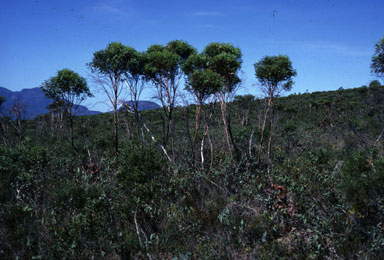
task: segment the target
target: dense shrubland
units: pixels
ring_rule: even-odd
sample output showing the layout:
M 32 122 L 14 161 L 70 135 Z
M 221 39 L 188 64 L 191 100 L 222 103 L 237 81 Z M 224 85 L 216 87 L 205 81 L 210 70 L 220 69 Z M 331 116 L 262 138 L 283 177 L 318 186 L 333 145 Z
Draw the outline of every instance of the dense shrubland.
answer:
M 265 107 L 263 99 L 256 99 L 244 105 L 240 96 L 228 106 L 232 121 L 232 132 L 242 156 L 239 162 L 229 155 L 219 106 L 212 104 L 213 117 L 210 126 L 210 136 L 214 151 L 212 167 L 207 161 L 203 171 L 200 164 L 193 165 L 188 135 L 195 127 L 195 105 L 175 108 L 174 119 L 175 157 L 173 163 L 167 160 L 158 145 L 145 133 L 145 142 L 134 132 L 136 121 L 134 113 L 119 112 L 120 120 L 124 119 L 131 131 L 127 131 L 126 125 L 120 123 L 120 153 L 116 159 L 112 134 L 113 114 L 106 114 L 75 118 L 74 142 L 79 154 L 74 153 L 70 140 L 66 138 L 66 130 L 56 131 L 48 115 L 22 122 L 24 133 L 20 144 L 15 127 L 1 133 L 8 142 L 0 148 L 1 195 L 0 200 L 0 256 L 5 259 L 55 259 L 59 258 L 72 259 L 167 258 L 178 259 L 201 258 L 211 259 L 284 258 L 383 258 L 384 182 L 383 140 L 378 138 L 382 132 L 384 88 L 375 86 L 328 92 L 297 94 L 275 100 L 276 124 L 272 149 L 272 167 L 269 175 L 266 170 L 268 166 L 265 157 L 259 165 L 256 158 L 257 146 L 254 141 L 249 154 L 249 140 L 252 133 L 255 141 L 260 137 L 260 115 Z M 157 140 L 162 140 L 162 110 L 141 112 L 142 118 Z M 198 132 L 196 139 L 201 140 L 203 132 Z M 206 157 L 210 157 L 210 149 L 205 149 Z M 11 124 L 3 118 L 2 124 Z M 247 114 L 247 124 L 242 118 Z
M 264 99 L 249 95 L 230 98 L 240 82 L 238 74 L 241 63 L 241 51 L 229 44 L 212 43 L 199 53 L 185 42 L 173 41 L 164 46 L 152 45 L 145 54 L 116 43 L 110 44 L 106 49 L 95 53 L 93 61 L 88 65 L 95 74 L 95 81 L 105 86 L 115 113 L 76 117 L 72 116 L 71 103 L 59 98 L 63 93 L 74 99 L 90 94 L 82 79 L 78 92 L 66 89 L 59 84 L 60 72 L 44 84 L 56 100 L 50 114 L 27 121 L 1 116 L 0 176 L 0 258 L 5 259 L 379 259 L 384 258 L 384 155 L 383 150 L 384 88 L 378 81 L 359 88 L 333 91 L 298 94 L 279 97 L 281 90 L 290 90 L 295 73 L 287 56 L 266 57 L 255 65 L 256 75 L 265 93 Z M 134 102 L 138 100 L 143 82 L 155 85 L 164 108 L 140 112 L 133 106 L 117 112 L 118 95 L 124 84 L 130 89 Z M 195 99 L 195 104 L 178 106 L 174 98 L 180 98 L 181 83 L 176 80 L 185 77 L 186 89 Z M 381 76 L 382 52 L 378 43 L 372 66 L 372 71 Z M 65 69 L 64 83 L 80 77 L 75 73 Z M 280 64 L 285 72 L 278 69 L 269 75 Z

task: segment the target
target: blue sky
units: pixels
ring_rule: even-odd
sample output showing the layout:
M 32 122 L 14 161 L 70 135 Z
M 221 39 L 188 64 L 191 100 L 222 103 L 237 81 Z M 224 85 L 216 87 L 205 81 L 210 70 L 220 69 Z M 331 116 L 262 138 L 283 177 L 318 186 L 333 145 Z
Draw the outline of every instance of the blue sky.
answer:
M 240 48 L 243 54 L 242 76 L 243 82 L 239 94 L 250 93 L 257 96 L 262 95 L 255 84 L 253 64 L 267 55 L 285 54 L 289 56 L 298 75 L 291 93 L 298 93 L 357 87 L 367 83 L 376 78 L 370 74 L 370 63 L 374 50 L 374 44 L 384 36 L 383 0 L 274 0 L 198 1 L 100 0 L 2 0 L 2 7 L 0 11 L 0 86 L 16 91 L 40 86 L 42 82 L 55 74 L 59 69 L 70 68 L 86 78 L 89 73 L 85 64 L 90 62 L 95 51 L 105 48 L 109 42 L 118 41 L 142 51 L 152 44 L 164 44 L 169 41 L 177 39 L 185 40 L 200 51 L 211 42 L 228 42 Z M 109 108 L 97 101 L 104 100 L 100 93 L 93 91 L 99 97 L 89 100 L 85 104 L 92 109 L 104 111 Z M 149 99 L 153 94 L 149 88 L 143 95 L 143 99 Z M 97 87 L 89 82 L 92 89 L 96 91 Z

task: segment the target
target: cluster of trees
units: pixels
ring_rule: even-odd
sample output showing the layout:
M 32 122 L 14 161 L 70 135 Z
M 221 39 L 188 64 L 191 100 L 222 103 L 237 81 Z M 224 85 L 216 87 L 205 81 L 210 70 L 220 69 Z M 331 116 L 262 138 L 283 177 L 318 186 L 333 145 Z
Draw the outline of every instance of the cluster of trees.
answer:
M 174 161 L 174 131 L 173 112 L 183 89 L 187 90 L 194 98 L 196 103 L 196 124 L 190 144 L 192 152 L 192 165 L 195 165 L 197 135 L 201 127 L 203 129 L 200 150 L 201 164 L 204 168 L 204 143 L 206 137 L 210 143 L 211 163 L 213 156 L 213 150 L 209 133 L 209 127 L 212 116 L 212 111 L 203 111 L 219 102 L 227 147 L 228 153 L 238 161 L 242 158 L 231 131 L 231 121 L 227 109 L 227 105 L 241 81 L 239 76 L 242 60 L 242 55 L 240 49 L 228 43 L 209 43 L 201 53 L 185 41 L 175 40 L 163 45 L 153 45 L 143 52 L 139 52 L 133 48 L 117 42 L 111 43 L 104 49 L 94 53 L 92 61 L 87 65 L 93 75 L 92 80 L 103 89 L 113 108 L 114 117 L 113 128 L 113 134 L 116 157 L 119 152 L 118 117 L 118 106 L 121 101 L 119 97 L 123 90 L 127 90 L 134 105 L 130 109 L 135 115 L 137 138 L 142 134 L 143 124 L 138 109 L 138 102 L 145 85 L 150 84 L 156 89 L 157 97 L 163 108 L 163 118 L 164 124 L 162 141 L 159 145 L 169 160 Z M 292 87 L 296 72 L 287 56 L 280 55 L 276 56 L 267 56 L 254 64 L 256 77 L 262 92 L 266 98 L 266 102 L 261 129 L 261 135 L 257 151 L 258 164 L 260 164 L 264 142 L 268 137 L 266 157 L 269 172 L 271 166 L 270 157 L 274 123 L 274 110 L 273 101 L 284 91 L 289 91 Z M 71 70 L 65 69 L 57 72 L 57 75 L 44 82 L 42 86 L 47 96 L 54 100 L 50 108 L 56 111 L 64 111 L 69 121 L 69 138 L 76 153 L 76 148 L 73 144 L 73 105 L 91 96 L 86 80 Z M 371 66 L 372 72 L 381 78 L 384 73 L 383 68 L 384 38 L 377 43 Z M 265 137 L 265 131 L 269 120 L 269 136 Z M 169 144 L 171 148 L 171 157 L 167 152 Z
M 143 87 L 150 83 L 157 92 L 164 109 L 139 112 L 135 103 L 128 114 L 118 111 L 93 116 L 75 117 L 74 104 L 91 95 L 86 80 L 71 70 L 62 70 L 42 84 L 44 91 L 53 99 L 52 110 L 68 122 L 66 132 L 60 133 L 53 128 L 49 114 L 28 121 L 19 121 L 23 128 L 22 136 L 15 126 L 2 133 L 8 144 L 0 147 L 0 259 L 277 259 L 372 259 L 383 258 L 384 189 L 384 154 L 383 149 L 384 89 L 379 82 L 372 82 L 369 87 L 277 97 L 283 92 L 290 90 L 295 72 L 287 56 L 266 56 L 255 64 L 255 74 L 265 95 L 265 99 L 256 99 L 251 95 L 231 97 L 240 82 L 241 51 L 230 44 L 211 43 L 199 53 L 185 42 L 173 41 L 163 46 L 155 45 L 142 54 L 116 42 L 95 53 L 89 65 L 95 80 L 107 91 L 111 104 L 118 105 L 121 91 L 129 90 L 133 100 L 138 100 Z M 180 92 L 184 89 L 193 94 L 195 105 L 176 107 Z M 136 130 L 123 136 L 124 126 L 119 119 L 125 121 Z M 384 63 L 372 62 L 372 71 L 379 74 Z M 380 60 L 380 48 L 375 53 L 373 61 Z M 145 140 L 161 140 L 151 143 Z
M 94 53 L 92 61 L 86 65 L 92 73 L 92 80 L 103 89 L 113 108 L 114 117 L 113 132 L 115 155 L 119 154 L 118 112 L 119 98 L 123 90 L 128 90 L 133 103 L 131 110 L 135 116 L 138 139 L 142 133 L 143 123 L 138 108 L 138 101 L 145 86 L 150 83 L 156 91 L 158 100 L 162 104 L 164 125 L 162 141 L 160 145 L 164 153 L 170 161 L 174 161 L 175 156 L 174 145 L 174 127 L 173 116 L 174 110 L 183 89 L 187 90 L 196 101 L 196 120 L 194 132 L 190 144 L 192 152 L 192 165 L 195 165 L 196 147 L 198 133 L 202 128 L 202 134 L 200 150 L 201 160 L 201 165 L 204 169 L 204 144 L 206 137 L 210 144 L 211 156 L 210 160 L 212 165 L 214 151 L 209 133 L 209 127 L 212 116 L 213 110 L 205 111 L 219 102 L 224 130 L 228 153 L 239 162 L 241 158 L 241 153 L 235 143 L 231 129 L 231 121 L 228 111 L 227 104 L 232 98 L 241 81 L 239 76 L 242 60 L 242 55 L 240 49 L 228 43 L 209 43 L 200 54 L 189 43 L 179 40 L 174 40 L 164 45 L 152 45 L 144 52 L 138 52 L 133 48 L 117 42 L 111 43 L 104 49 Z M 272 57 L 267 56 L 255 64 L 255 72 L 263 91 L 268 98 L 260 143 L 257 156 L 260 160 L 266 125 L 267 117 L 270 117 L 270 128 L 273 129 L 273 101 L 283 90 L 290 90 L 293 83 L 292 79 L 296 74 L 288 57 L 280 55 Z M 76 154 L 76 148 L 73 143 L 73 105 L 82 101 L 87 97 L 92 96 L 85 80 L 76 73 L 68 69 L 57 71 L 57 75 L 44 82 L 42 86 L 47 96 L 55 100 L 50 108 L 62 108 L 69 120 L 69 138 Z M 270 149 L 272 137 L 271 130 L 268 142 L 268 165 L 270 165 Z M 169 157 L 167 150 L 172 152 Z

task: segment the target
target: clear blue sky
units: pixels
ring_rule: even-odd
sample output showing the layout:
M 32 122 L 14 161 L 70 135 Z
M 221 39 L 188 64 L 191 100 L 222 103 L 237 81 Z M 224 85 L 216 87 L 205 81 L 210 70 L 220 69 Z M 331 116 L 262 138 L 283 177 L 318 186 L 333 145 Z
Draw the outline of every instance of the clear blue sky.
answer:
M 37 87 L 62 68 L 70 68 L 86 78 L 88 73 L 86 63 L 91 61 L 93 52 L 105 48 L 109 42 L 118 41 L 142 51 L 152 44 L 163 44 L 172 40 L 179 39 L 187 41 L 200 51 L 210 42 L 229 42 L 240 48 L 243 54 L 243 88 L 238 94 L 250 93 L 256 96 L 260 95 L 255 83 L 253 64 L 266 55 L 284 54 L 289 56 L 298 74 L 292 92 L 298 93 L 356 87 L 366 84 L 376 78 L 371 75 L 369 66 L 375 43 L 384 36 L 384 0 L 246 0 L 194 1 L 104 0 L 2 0 L 0 14 L 0 86 L 16 91 L 25 88 Z M 107 111 L 106 105 L 95 104 L 101 97 L 85 102 L 92 109 Z M 148 99 L 153 95 L 148 89 L 142 97 Z

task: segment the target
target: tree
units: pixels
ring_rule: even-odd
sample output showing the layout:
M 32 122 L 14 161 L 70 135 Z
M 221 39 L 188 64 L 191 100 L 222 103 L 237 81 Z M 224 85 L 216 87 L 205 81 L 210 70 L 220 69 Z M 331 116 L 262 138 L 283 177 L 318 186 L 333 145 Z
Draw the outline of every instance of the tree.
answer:
M 53 105 L 54 103 L 57 107 L 58 103 L 63 109 L 65 114 L 69 121 L 69 125 L 70 141 L 73 148 L 75 152 L 76 150 L 74 143 L 73 132 L 73 125 L 76 107 L 79 104 L 88 97 L 93 97 L 88 87 L 85 79 L 75 72 L 69 69 L 58 70 L 57 74 L 46 81 L 41 86 L 44 92 L 47 97 L 53 99 Z
M 376 43 L 375 48 L 375 52 L 372 58 L 371 69 L 372 73 L 373 73 L 384 80 L 384 36 L 380 41 Z
M 174 157 L 174 152 L 173 145 L 174 141 L 173 130 L 173 111 L 176 103 L 177 93 L 184 75 L 182 68 L 183 65 L 190 55 L 195 54 L 196 50 L 186 42 L 179 40 L 175 40 L 168 43 L 164 46 L 160 45 L 152 45 L 147 50 L 147 58 L 145 68 L 146 78 L 151 81 L 155 87 L 157 92 L 157 96 L 163 107 L 165 123 L 163 144 L 166 148 L 169 138 L 171 136 L 173 157 Z
M 124 80 L 124 76 L 128 70 L 128 62 L 138 53 L 133 48 L 125 46 L 118 42 L 113 42 L 108 45 L 106 49 L 98 51 L 93 54 L 93 60 L 87 64 L 94 76 L 94 81 L 101 86 L 108 98 L 108 99 L 112 105 L 114 114 L 114 128 L 113 133 L 114 141 L 115 155 L 117 156 L 119 152 L 118 145 L 118 121 L 117 106 L 119 101 L 118 99 L 123 89 L 122 84 Z
M 377 80 L 374 80 L 369 83 L 369 88 L 376 88 L 381 87 L 381 83 Z
M 204 127 L 201 143 L 201 158 L 202 168 L 204 168 L 204 140 L 207 135 L 208 137 L 211 148 L 211 165 L 213 161 L 213 146 L 209 137 L 209 123 L 212 116 L 212 111 L 207 118 L 204 108 L 204 103 L 213 95 L 222 89 L 224 84 L 223 78 L 217 73 L 208 68 L 207 57 L 201 53 L 196 55 L 191 55 L 186 62 L 183 68 L 187 76 L 187 81 L 186 90 L 190 92 L 195 98 L 198 104 L 196 107 L 196 120 L 195 131 L 192 146 L 192 152 L 193 156 L 192 161 L 194 165 L 195 152 L 194 152 L 196 143 L 197 135 L 199 129 L 200 113 L 203 115 Z M 215 97 L 209 102 L 212 103 L 215 99 Z
M 270 115 L 270 128 L 267 153 L 268 173 L 271 165 L 270 159 L 271 151 L 271 145 L 274 122 L 274 113 L 273 100 L 277 97 L 284 91 L 290 91 L 293 84 L 292 78 L 296 76 L 297 72 L 293 69 L 292 64 L 288 56 L 282 55 L 277 56 L 266 56 L 258 62 L 254 64 L 256 78 L 258 79 L 262 91 L 265 95 L 266 99 L 266 106 L 264 114 L 263 124 L 262 125 L 260 142 L 258 152 L 258 163 L 260 164 L 261 151 L 264 140 L 265 129 L 268 116 Z
M 137 132 L 137 138 L 139 138 L 140 132 L 140 128 L 138 104 L 139 99 L 141 94 L 144 89 L 146 81 L 144 68 L 145 69 L 146 58 L 146 54 L 135 51 L 132 51 L 130 58 L 127 63 L 127 69 L 123 76 L 123 79 L 127 86 L 129 91 L 131 102 L 131 108 L 134 112 L 136 124 Z
M 207 57 L 208 68 L 217 73 L 223 78 L 223 87 L 216 93 L 220 101 L 222 116 L 228 149 L 231 156 L 232 156 L 231 142 L 235 149 L 237 160 L 240 160 L 240 153 L 237 148 L 231 132 L 230 119 L 227 109 L 227 104 L 232 94 L 241 81 L 237 74 L 240 70 L 242 61 L 242 55 L 240 49 L 228 43 L 221 43 L 213 42 L 206 46 L 202 53 Z

